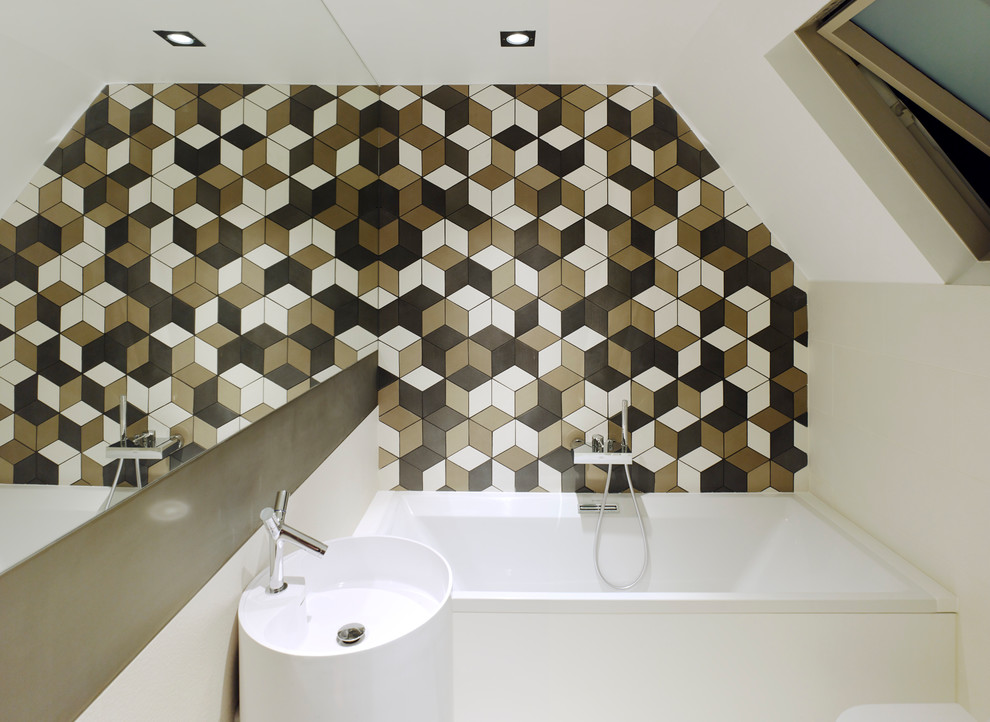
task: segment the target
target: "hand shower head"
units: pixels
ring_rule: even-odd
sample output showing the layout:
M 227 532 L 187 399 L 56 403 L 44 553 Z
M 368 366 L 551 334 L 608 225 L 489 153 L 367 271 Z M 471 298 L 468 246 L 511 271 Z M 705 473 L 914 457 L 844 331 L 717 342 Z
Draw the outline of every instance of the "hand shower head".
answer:
M 626 454 L 629 450 L 628 438 L 627 436 L 628 430 L 628 401 L 624 399 L 622 403 L 621 422 L 621 446 L 620 451 Z

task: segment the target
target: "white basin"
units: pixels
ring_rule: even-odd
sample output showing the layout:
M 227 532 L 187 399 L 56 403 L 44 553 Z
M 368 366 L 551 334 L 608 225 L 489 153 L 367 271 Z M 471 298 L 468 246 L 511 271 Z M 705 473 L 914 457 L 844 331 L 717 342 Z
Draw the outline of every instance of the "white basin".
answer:
M 275 719 L 363 722 L 448 722 L 452 721 L 451 607 L 452 574 L 449 565 L 439 554 L 419 542 L 391 537 L 349 537 L 331 541 L 323 558 L 297 552 L 285 557 L 285 573 L 289 588 L 277 595 L 266 594 L 267 570 L 254 579 L 242 596 L 239 606 L 240 719 L 244 722 Z M 338 629 L 359 624 L 365 629 L 362 640 L 345 646 L 338 642 Z

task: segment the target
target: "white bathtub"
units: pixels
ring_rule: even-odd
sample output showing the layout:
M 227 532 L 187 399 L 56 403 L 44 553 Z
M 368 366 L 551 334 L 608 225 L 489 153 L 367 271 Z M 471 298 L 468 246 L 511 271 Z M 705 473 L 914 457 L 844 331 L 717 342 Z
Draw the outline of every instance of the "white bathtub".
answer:
M 103 487 L 20 484 L 0 484 L 0 508 L 3 512 L 5 521 L 0 526 L 0 571 L 12 566 L 72 530 L 97 514 L 106 500 L 109 490 Z M 132 491 L 117 489 L 114 500 L 115 504 Z
M 810 495 L 652 494 L 641 497 L 648 515 L 651 561 L 647 576 L 630 592 L 612 591 L 596 578 L 592 555 L 596 514 L 578 514 L 578 503 L 599 499 L 590 495 L 414 492 L 380 492 L 354 533 L 397 535 L 427 543 L 447 558 L 454 571 L 456 720 L 467 722 L 566 720 L 570 722 L 617 720 L 832 722 L 848 706 L 873 702 L 954 702 L 955 597 Z M 635 577 L 640 563 L 639 530 L 629 496 L 613 495 L 620 512 L 605 515 L 601 565 L 606 576 L 623 583 Z

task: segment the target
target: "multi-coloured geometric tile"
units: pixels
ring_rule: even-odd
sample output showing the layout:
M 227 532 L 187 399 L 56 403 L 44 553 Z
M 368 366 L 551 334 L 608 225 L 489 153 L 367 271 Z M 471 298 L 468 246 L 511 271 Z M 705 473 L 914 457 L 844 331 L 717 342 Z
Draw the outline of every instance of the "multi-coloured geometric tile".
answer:
M 630 400 L 634 482 L 641 491 L 792 489 L 794 473 L 807 464 L 801 432 L 806 424 L 806 296 L 794 283 L 793 265 L 697 139 L 655 89 L 626 86 L 518 86 L 360 87 L 180 85 L 122 85 L 101 93 L 0 222 L 0 411 L 0 481 L 107 484 L 115 468 L 105 458 L 105 445 L 118 437 L 117 400 L 126 393 L 130 434 L 148 428 L 185 437 L 189 454 L 205 449 L 375 349 L 381 366 L 379 459 L 385 484 L 412 489 L 601 490 L 603 470 L 572 465 L 571 442 L 600 432 L 616 438 L 622 399 Z M 178 460 L 151 466 L 152 479 Z
M 382 89 L 380 284 L 387 303 L 382 306 L 380 364 L 394 379 L 382 393 L 381 463 L 387 484 L 410 489 L 601 490 L 605 474 L 572 465 L 572 443 L 598 432 L 616 438 L 622 399 L 630 399 L 635 485 L 643 491 L 793 489 L 793 475 L 807 460 L 795 443 L 794 423 L 804 424 L 806 377 L 794 349 L 806 343 L 805 293 L 794 287 L 793 267 L 706 150 L 655 89 L 624 86 L 445 86 Z
M 127 394 L 129 435 L 149 428 L 162 435 L 180 434 L 187 445 L 179 458 L 211 446 L 378 347 L 376 308 L 361 297 L 377 287 L 377 228 L 362 204 L 376 177 L 376 144 L 364 138 L 368 98 L 377 98 L 377 89 L 303 86 L 123 85 L 104 89 L 0 222 L 2 339 L 0 382 L 4 420 L 0 440 L 0 479 L 12 482 L 108 484 L 117 464 L 106 459 L 105 446 L 119 437 L 119 397 Z M 152 480 L 179 461 L 177 456 L 150 466 Z M 133 465 L 124 465 L 124 480 L 133 481 Z

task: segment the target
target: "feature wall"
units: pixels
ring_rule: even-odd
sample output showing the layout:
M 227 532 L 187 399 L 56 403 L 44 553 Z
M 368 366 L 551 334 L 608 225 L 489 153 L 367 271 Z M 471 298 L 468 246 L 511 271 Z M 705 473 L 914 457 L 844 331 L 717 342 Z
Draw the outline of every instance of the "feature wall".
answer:
M 621 400 L 630 399 L 634 484 L 643 491 L 789 491 L 806 461 L 806 294 L 795 284 L 794 267 L 711 156 L 655 88 L 627 86 L 365 86 L 135 85 L 106 87 L 0 222 L 0 482 L 107 484 L 114 468 L 105 457 L 105 444 L 118 438 L 117 404 L 126 392 L 131 432 L 181 433 L 192 451 L 207 448 L 373 350 L 380 358 L 380 473 L 387 488 L 521 491 L 602 489 L 604 471 L 571 464 L 573 441 L 599 432 L 617 439 Z M 151 468 L 152 478 L 168 469 L 168 459 Z

